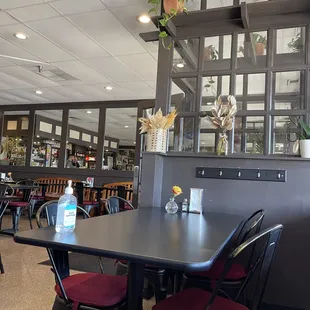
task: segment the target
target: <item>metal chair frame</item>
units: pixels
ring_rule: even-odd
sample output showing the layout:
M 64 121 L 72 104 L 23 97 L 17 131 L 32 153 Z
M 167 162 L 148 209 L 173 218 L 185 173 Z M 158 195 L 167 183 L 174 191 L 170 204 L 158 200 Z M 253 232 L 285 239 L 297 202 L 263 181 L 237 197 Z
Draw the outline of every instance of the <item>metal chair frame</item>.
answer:
M 133 210 L 135 209 L 131 203 L 125 199 L 121 197 L 117 196 L 110 196 L 106 201 L 105 207 L 108 214 L 113 214 L 121 212 L 119 202 L 120 201 L 125 204 L 125 203 Z M 112 201 L 114 200 L 118 200 L 118 205 L 116 207 L 112 206 L 111 200 Z

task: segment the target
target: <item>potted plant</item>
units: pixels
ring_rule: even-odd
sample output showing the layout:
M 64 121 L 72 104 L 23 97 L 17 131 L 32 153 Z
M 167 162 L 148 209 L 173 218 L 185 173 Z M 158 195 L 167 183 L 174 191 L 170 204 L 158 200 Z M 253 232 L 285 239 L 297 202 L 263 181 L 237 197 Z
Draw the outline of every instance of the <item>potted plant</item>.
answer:
M 1 143 L 0 148 L 1 148 L 0 159 L 0 165 L 9 165 L 12 152 L 15 146 L 15 142 L 14 139 L 7 137 L 5 137 Z
M 219 55 L 218 51 L 216 50 L 215 46 L 211 45 L 210 45 L 204 48 L 204 60 L 217 60 Z
M 267 44 L 267 41 L 266 36 L 263 36 L 257 33 L 253 33 L 253 35 L 252 39 L 255 46 L 255 52 L 257 56 L 261 56 L 264 55 Z M 244 57 L 244 46 L 239 46 L 238 51 L 238 53 L 242 53 Z
M 298 145 L 299 145 L 301 157 L 304 158 L 310 158 L 310 128 L 303 120 L 299 120 L 299 122 L 298 122 L 303 131 L 302 133 L 298 134 L 299 138 L 299 140 L 297 140 L 297 146 L 294 147 L 295 151 Z
M 288 48 L 292 50 L 294 53 L 298 53 L 302 52 L 303 48 L 303 41 L 301 35 L 301 33 L 299 33 L 293 38 L 292 38 L 291 42 L 288 43 Z
M 149 10 L 149 14 L 155 13 L 154 14 L 158 15 L 160 9 L 161 1 L 163 1 L 164 12 L 161 17 L 161 18 L 158 19 L 158 28 L 160 29 L 159 38 L 159 39 L 163 45 L 166 49 L 170 50 L 172 46 L 172 44 L 167 45 L 166 47 L 165 41 L 168 36 L 168 34 L 165 28 L 165 27 L 170 20 L 178 14 L 183 12 L 187 13 L 187 8 L 186 10 L 185 4 L 190 0 L 148 0 L 148 3 L 152 5 L 153 7 Z

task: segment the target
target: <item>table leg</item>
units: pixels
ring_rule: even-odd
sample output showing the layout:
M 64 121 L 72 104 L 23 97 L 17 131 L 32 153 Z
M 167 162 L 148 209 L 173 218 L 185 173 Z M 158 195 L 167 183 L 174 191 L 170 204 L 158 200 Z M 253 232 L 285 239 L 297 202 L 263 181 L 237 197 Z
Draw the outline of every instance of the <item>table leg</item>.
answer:
M 21 213 L 21 207 L 15 207 L 17 208 L 13 208 L 11 209 L 12 215 L 13 229 L 16 233 L 18 231 L 19 227 L 19 221 Z
M 52 258 L 54 261 L 56 268 L 57 269 L 61 279 L 62 279 L 66 278 L 70 276 L 69 265 L 68 251 L 51 250 Z
M 128 262 L 128 285 L 127 289 L 128 305 L 128 310 L 142 310 L 143 291 L 144 281 L 144 264 L 135 263 L 131 262 Z

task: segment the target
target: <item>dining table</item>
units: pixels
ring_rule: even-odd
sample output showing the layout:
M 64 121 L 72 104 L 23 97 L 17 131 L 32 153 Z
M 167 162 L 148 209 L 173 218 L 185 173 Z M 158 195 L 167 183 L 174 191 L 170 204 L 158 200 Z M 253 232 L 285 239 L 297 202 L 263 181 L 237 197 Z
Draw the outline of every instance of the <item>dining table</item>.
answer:
M 69 267 L 68 252 L 76 252 L 121 260 L 128 260 L 127 301 L 129 310 L 142 310 L 144 271 L 145 264 L 152 264 L 160 267 L 173 269 L 181 271 L 195 272 L 208 270 L 220 255 L 225 247 L 240 228 L 245 219 L 241 216 L 229 214 L 213 213 L 194 214 L 190 213 L 184 213 L 168 214 L 164 208 L 146 207 L 141 207 L 135 210 L 78 221 L 74 232 L 67 234 L 56 233 L 54 227 L 50 227 L 28 231 L 18 232 L 14 235 L 14 242 L 52 249 L 56 265 L 62 279 L 70 276 Z

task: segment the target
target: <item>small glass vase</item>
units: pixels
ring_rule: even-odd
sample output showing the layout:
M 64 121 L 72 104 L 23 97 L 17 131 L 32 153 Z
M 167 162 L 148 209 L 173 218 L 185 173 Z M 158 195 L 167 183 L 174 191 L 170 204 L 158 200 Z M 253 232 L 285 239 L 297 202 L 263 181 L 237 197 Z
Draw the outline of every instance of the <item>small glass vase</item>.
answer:
M 217 155 L 228 155 L 228 138 L 226 133 L 224 132 L 219 134 L 219 139 L 216 151 L 217 153 Z
M 170 198 L 170 201 L 166 204 L 165 208 L 167 212 L 167 213 L 172 214 L 173 214 L 177 213 L 178 209 L 178 206 L 176 202 L 175 203 L 175 198 L 174 197 Z

